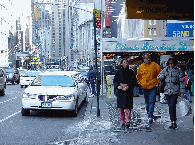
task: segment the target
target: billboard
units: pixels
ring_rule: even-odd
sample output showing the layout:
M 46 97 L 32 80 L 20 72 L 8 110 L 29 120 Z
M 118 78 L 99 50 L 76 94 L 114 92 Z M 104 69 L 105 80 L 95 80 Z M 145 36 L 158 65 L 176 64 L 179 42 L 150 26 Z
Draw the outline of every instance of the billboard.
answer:
M 158 20 L 194 20 L 194 1 L 190 0 L 191 1 L 184 1 L 180 2 L 175 0 L 169 1 L 171 0 L 126 0 L 126 15 L 127 19 L 144 19 L 149 20 L 153 19 Z
M 182 22 L 168 23 L 167 21 L 167 37 L 194 37 L 194 22 L 184 22 L 180 21 Z

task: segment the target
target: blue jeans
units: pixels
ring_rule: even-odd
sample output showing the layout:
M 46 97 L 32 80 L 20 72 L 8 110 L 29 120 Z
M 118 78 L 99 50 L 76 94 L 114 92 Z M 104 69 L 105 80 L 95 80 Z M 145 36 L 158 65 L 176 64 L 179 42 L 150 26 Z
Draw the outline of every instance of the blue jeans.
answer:
M 95 88 L 95 83 L 90 83 L 89 81 L 89 85 L 90 93 L 96 95 Z
M 165 96 L 167 100 L 169 108 L 170 119 L 171 121 L 172 122 L 177 120 L 176 115 L 176 107 L 178 95 L 170 95 L 170 96 L 165 94 Z
M 144 96 L 145 100 L 146 108 L 148 114 L 148 118 L 153 118 L 154 107 L 156 99 L 156 95 L 157 89 L 156 87 L 153 88 L 148 90 L 144 89 L 143 88 L 144 92 Z
M 133 91 L 134 96 L 139 96 L 139 87 L 138 86 L 134 86 Z
M 140 85 L 139 90 L 140 95 L 143 95 L 143 89 Z

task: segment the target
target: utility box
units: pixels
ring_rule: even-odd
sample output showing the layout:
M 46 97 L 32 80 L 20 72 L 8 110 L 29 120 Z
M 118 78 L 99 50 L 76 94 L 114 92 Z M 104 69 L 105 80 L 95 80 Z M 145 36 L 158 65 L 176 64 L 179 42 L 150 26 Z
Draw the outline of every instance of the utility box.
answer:
M 116 98 L 116 96 L 114 94 L 114 76 L 116 75 L 108 75 L 109 81 L 110 86 L 111 84 L 111 93 L 109 97 L 110 98 Z
M 109 84 L 112 85 L 114 84 L 114 76 L 116 75 L 108 75 L 109 77 Z

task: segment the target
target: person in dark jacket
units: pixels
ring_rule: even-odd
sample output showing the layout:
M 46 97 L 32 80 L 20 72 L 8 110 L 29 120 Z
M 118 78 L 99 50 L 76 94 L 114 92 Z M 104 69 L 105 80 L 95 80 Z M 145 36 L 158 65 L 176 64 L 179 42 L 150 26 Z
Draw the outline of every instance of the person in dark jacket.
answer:
M 125 126 L 125 124 L 128 128 L 130 125 L 130 121 L 131 109 L 133 109 L 133 90 L 135 79 L 135 75 L 132 69 L 131 71 L 129 68 L 128 60 L 125 57 L 122 61 L 122 66 L 116 73 L 114 79 L 114 84 L 116 89 L 117 101 L 117 108 L 120 108 L 120 121 L 122 126 Z
M 168 69 L 166 68 L 163 69 L 159 74 L 157 78 L 157 79 L 161 81 L 165 79 L 165 84 L 166 82 L 164 89 L 164 93 L 166 98 L 168 102 L 170 118 L 171 122 L 171 126 L 168 127 L 172 129 L 173 129 L 177 128 L 176 119 L 177 121 L 176 114 L 176 109 L 177 99 L 180 94 L 182 98 L 186 98 L 184 97 L 185 89 L 185 80 L 184 75 L 181 69 L 177 67 L 178 62 L 176 58 L 172 57 L 168 59 Z
M 96 95 L 95 88 L 95 74 L 93 70 L 93 67 L 89 67 L 89 73 L 88 71 L 87 76 L 89 84 L 90 92 L 92 96 Z

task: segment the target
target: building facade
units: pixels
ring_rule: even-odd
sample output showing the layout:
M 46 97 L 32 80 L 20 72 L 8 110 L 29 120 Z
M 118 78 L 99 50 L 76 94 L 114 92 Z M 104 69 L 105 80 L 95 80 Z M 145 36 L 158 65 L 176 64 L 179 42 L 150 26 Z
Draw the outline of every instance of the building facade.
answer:
M 117 38 L 128 38 L 145 37 L 165 37 L 167 36 L 166 31 L 166 21 L 164 20 L 151 20 L 133 19 L 126 19 L 125 6 L 124 4 L 123 6 L 117 20 Z
M 74 50 L 75 55 L 75 59 L 78 64 L 86 64 L 87 66 L 92 65 L 93 65 L 93 60 L 95 60 L 95 56 L 94 43 L 94 33 L 93 24 L 93 20 L 91 20 L 81 23 L 78 28 L 79 30 L 78 41 L 79 39 L 78 48 L 77 50 Z

